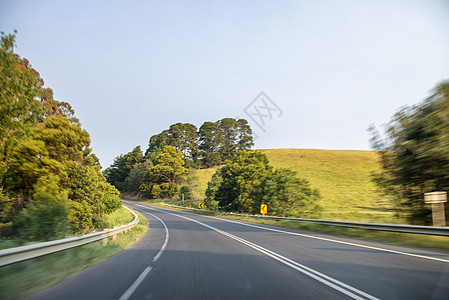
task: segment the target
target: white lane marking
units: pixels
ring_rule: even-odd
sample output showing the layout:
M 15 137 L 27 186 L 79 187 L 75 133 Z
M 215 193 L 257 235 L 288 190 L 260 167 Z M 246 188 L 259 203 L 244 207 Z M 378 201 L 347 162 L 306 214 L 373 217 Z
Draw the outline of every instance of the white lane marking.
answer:
M 161 222 L 165 229 L 165 240 L 163 245 L 159 251 L 153 259 L 153 262 L 156 262 L 160 257 L 165 250 L 168 243 L 169 237 L 169 232 L 167 227 L 165 223 L 158 217 L 157 216 L 147 212 L 147 213 L 151 215 L 157 219 Z
M 354 299 L 359 299 L 357 300 L 365 299 L 378 300 L 378 298 L 366 293 L 346 284 L 328 276 L 294 261 L 274 252 L 241 238 L 204 223 L 184 216 L 171 213 L 165 211 L 161 211 L 157 209 L 151 208 L 151 209 L 172 215 L 192 221 L 226 236 L 250 247 L 266 255 L 271 257 L 288 266 L 336 290 Z
M 125 292 L 119 299 L 120 300 L 128 300 L 132 295 L 150 271 L 151 271 L 152 267 L 148 266 L 139 276 L 136 280 Z
M 266 230 L 294 235 L 316 239 L 336 243 L 374 250 L 408 256 L 437 261 L 442 262 L 449 263 L 449 260 L 422 255 L 405 252 L 370 246 L 364 245 L 348 242 L 336 240 L 304 234 L 287 231 L 271 228 L 240 222 L 231 220 L 224 218 L 212 217 L 214 216 L 200 215 L 208 218 L 216 219 L 237 224 Z M 183 213 L 191 214 L 187 212 L 183 212 Z
M 128 300 L 136 290 L 148 274 L 152 269 L 151 265 L 146 267 L 146 268 L 139 276 L 135 281 L 125 292 L 119 299 L 120 300 Z M 154 262 L 157 261 L 165 250 L 166 247 L 169 239 L 169 232 L 167 227 L 165 223 L 158 217 L 153 214 L 146 212 L 148 214 L 154 217 L 160 221 L 164 227 L 165 229 L 165 240 L 163 245 L 152 261 Z
M 261 226 L 233 221 L 226 219 L 226 221 L 250 227 L 258 228 L 272 231 L 277 232 L 306 237 L 331 242 L 348 245 L 358 247 L 370 249 L 380 251 L 393 253 L 403 255 L 415 257 L 432 260 L 449 263 L 449 260 L 422 255 L 405 252 L 394 250 L 359 244 L 331 239 L 304 234 L 303 234 L 276 229 Z M 223 220 L 222 218 L 218 218 L 209 216 L 204 216 L 206 217 L 218 219 Z

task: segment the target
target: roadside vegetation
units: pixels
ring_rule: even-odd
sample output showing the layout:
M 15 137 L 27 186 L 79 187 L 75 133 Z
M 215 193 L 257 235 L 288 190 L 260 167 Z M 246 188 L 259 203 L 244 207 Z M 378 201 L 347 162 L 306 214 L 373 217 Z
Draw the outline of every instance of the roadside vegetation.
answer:
M 444 81 L 439 84 L 431 91 L 431 95 L 419 104 L 409 107 L 404 107 L 396 113 L 385 127 L 383 135 L 375 126 L 371 126 L 373 148 L 377 150 L 381 159 L 382 171 L 375 175 L 374 180 L 384 193 L 393 196 L 394 204 L 402 217 L 406 218 L 409 223 L 427 225 L 432 224 L 431 206 L 424 203 L 423 198 L 424 193 L 439 191 L 448 192 L 449 190 L 449 81 Z M 449 207 L 446 203 L 446 220 L 448 220 L 449 212 Z
M 60 282 L 76 275 L 88 268 L 105 260 L 110 257 L 127 248 L 139 240 L 146 232 L 148 228 L 148 221 L 138 212 L 140 219 L 139 223 L 130 232 L 118 234 L 115 241 L 110 237 L 106 246 L 103 246 L 103 241 L 88 244 L 78 247 L 10 265 L 0 268 L 0 299 L 21 299 L 29 297 L 43 291 Z M 117 226 L 132 221 L 133 216 L 127 209 L 122 208 L 106 216 L 106 220 L 113 226 Z
M 321 198 L 317 203 L 321 208 L 321 218 L 326 219 L 385 223 L 401 223 L 406 221 L 396 216 L 396 210 L 390 197 L 383 194 L 372 180 L 373 174 L 381 172 L 381 164 L 377 152 L 371 151 L 329 150 L 307 149 L 268 149 L 270 150 L 259 150 L 268 157 L 270 165 L 277 169 L 286 168 L 296 172 L 298 178 L 304 178 L 308 180 L 311 186 L 315 188 L 320 192 Z M 207 169 L 192 170 L 194 195 L 203 195 L 212 176 L 219 167 Z M 197 200 L 206 198 L 197 196 Z M 271 213 L 270 205 L 267 212 Z
M 1 33 L 0 46 L 0 249 L 15 247 L 31 243 L 54 240 L 129 223 L 133 218 L 132 214 L 121 206 L 118 190 L 106 181 L 97 158 L 91 151 L 89 134 L 82 127 L 69 103 L 55 100 L 51 89 L 44 86 L 44 81 L 28 60 L 14 53 L 15 43 L 15 35 Z M 120 234 L 115 241 L 109 241 L 108 246 L 103 246 L 101 241 L 0 268 L 0 299 L 19 299 L 32 295 L 105 259 L 129 246 L 143 236 L 148 225 L 144 217 L 133 230 L 126 234 Z
M 271 220 L 247 217 L 224 215 L 217 211 L 212 211 L 198 210 L 199 204 L 202 200 L 193 200 L 185 203 L 186 207 L 198 209 L 195 212 L 189 209 L 177 208 L 168 206 L 171 209 L 179 210 L 189 212 L 206 215 L 216 216 L 222 218 L 247 222 L 302 230 L 309 231 L 309 234 L 321 233 L 346 237 L 354 237 L 369 241 L 375 241 L 393 244 L 414 246 L 438 250 L 449 251 L 448 238 L 442 236 L 422 235 L 372 230 L 364 229 L 350 228 L 335 226 L 318 224 L 310 222 L 298 222 L 287 220 Z M 142 201 L 149 204 L 167 208 L 168 205 L 182 206 L 179 200 L 168 199 L 148 200 L 129 199 L 129 200 Z
M 117 189 L 106 181 L 97 158 L 91 151 L 89 134 L 82 127 L 69 103 L 55 100 L 51 89 L 44 86 L 44 81 L 28 60 L 14 53 L 15 35 L 1 33 L 0 56 L 0 238 L 5 239 L 15 239 L 17 243 L 44 241 L 62 238 L 70 234 L 81 234 L 107 226 L 105 215 L 119 208 L 122 204 Z

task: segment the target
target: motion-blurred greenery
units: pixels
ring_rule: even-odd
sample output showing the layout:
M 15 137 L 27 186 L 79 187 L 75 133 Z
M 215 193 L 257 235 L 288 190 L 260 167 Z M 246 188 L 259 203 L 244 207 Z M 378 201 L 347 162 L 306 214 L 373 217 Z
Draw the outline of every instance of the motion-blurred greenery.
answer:
M 20 299 L 32 296 L 54 285 L 63 280 L 76 275 L 89 267 L 101 262 L 121 251 L 136 242 L 144 235 L 148 228 L 148 221 L 139 213 L 140 219 L 139 224 L 134 227 L 131 231 L 117 235 L 115 242 L 109 237 L 108 244 L 104 247 L 102 241 L 92 243 L 60 252 L 55 253 L 30 260 L 6 266 L 0 268 L 0 299 Z M 132 220 L 134 216 L 127 210 L 122 208 L 108 215 L 105 219 L 113 226 L 122 225 Z

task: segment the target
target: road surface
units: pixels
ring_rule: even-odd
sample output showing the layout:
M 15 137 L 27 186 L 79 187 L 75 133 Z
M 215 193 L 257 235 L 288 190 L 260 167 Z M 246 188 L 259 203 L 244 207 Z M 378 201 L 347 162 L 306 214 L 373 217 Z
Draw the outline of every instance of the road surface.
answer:
M 142 239 L 130 248 L 37 296 L 32 299 L 249 299 L 449 299 L 449 253 L 341 237 L 200 215 L 172 210 L 129 201 L 125 201 L 126 205 L 141 212 L 149 221 L 150 229 Z

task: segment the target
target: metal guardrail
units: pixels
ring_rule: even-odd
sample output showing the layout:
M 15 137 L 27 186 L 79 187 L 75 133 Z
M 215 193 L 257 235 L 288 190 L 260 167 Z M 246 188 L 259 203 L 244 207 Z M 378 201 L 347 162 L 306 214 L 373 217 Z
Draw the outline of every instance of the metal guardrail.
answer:
M 229 215 L 234 216 L 239 216 L 253 218 L 273 220 L 288 220 L 298 222 L 308 222 L 325 225 L 353 228 L 366 229 L 382 231 L 386 231 L 403 233 L 422 234 L 426 235 L 449 236 L 449 227 L 442 227 L 424 226 L 412 225 L 390 224 L 368 223 L 353 222 L 328 220 L 310 219 L 299 218 L 281 217 L 271 216 L 253 215 L 213 211 L 184 207 L 174 205 L 164 204 L 167 206 L 190 210 L 208 212 L 208 213 Z
M 81 236 L 62 239 L 53 241 L 37 243 L 35 244 L 12 248 L 0 250 L 0 266 L 3 266 L 18 262 L 53 253 L 76 247 L 97 241 L 106 239 L 107 238 L 129 230 L 138 224 L 139 220 L 139 216 L 133 211 L 127 207 L 123 206 L 133 214 L 134 220 L 130 223 L 117 227 L 98 232 L 95 232 Z

